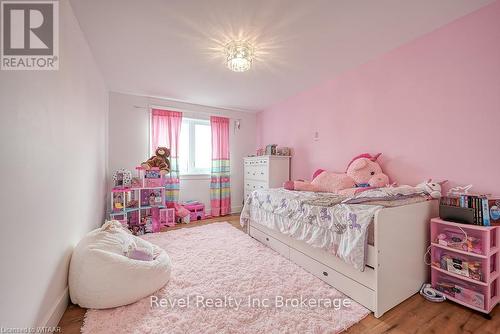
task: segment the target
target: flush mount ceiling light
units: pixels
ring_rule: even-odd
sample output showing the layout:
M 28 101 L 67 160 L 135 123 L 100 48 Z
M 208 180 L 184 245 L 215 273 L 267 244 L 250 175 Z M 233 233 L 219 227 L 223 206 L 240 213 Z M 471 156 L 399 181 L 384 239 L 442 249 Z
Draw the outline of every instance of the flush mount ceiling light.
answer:
M 255 53 L 255 49 L 248 41 L 232 41 L 226 44 L 225 48 L 226 58 L 226 64 L 229 69 L 235 72 L 243 72 L 249 70 L 251 66 Z

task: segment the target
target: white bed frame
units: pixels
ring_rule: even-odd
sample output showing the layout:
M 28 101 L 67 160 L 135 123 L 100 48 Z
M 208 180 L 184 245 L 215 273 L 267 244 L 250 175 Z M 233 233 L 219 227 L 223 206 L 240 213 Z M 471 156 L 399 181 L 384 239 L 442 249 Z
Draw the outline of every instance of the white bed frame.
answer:
M 368 245 L 367 263 L 364 272 L 360 271 L 331 254 L 321 249 L 312 247 L 301 241 L 296 240 L 275 230 L 270 229 L 252 220 L 248 226 L 248 233 L 254 238 L 273 249 L 364 306 L 374 312 L 375 317 L 379 318 L 387 311 L 418 292 L 422 284 L 428 280 L 428 267 L 424 262 L 423 258 L 429 243 L 429 220 L 438 215 L 438 204 L 436 200 L 402 206 L 382 209 L 377 212 L 374 218 L 374 245 Z

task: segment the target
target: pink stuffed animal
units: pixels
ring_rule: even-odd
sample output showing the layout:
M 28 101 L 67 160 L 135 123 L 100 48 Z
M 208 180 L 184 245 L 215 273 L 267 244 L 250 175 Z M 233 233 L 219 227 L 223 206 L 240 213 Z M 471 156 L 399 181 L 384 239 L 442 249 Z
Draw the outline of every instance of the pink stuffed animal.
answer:
M 283 188 L 290 190 L 297 190 L 319 192 L 327 192 L 349 194 L 354 194 L 358 188 L 379 187 L 386 186 L 389 182 L 388 176 L 383 173 L 381 167 L 376 161 L 381 154 L 371 155 L 367 153 L 358 156 L 352 159 L 347 168 L 346 173 L 335 173 L 322 170 L 318 170 L 314 173 L 312 182 L 302 181 L 286 181 Z

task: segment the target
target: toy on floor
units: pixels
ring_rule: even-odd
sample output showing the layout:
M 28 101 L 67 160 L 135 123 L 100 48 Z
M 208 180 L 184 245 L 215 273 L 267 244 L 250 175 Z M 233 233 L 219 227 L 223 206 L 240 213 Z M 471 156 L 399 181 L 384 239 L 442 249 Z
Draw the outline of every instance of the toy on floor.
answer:
M 131 233 L 135 236 L 143 235 L 146 233 L 145 228 L 145 226 L 141 224 L 142 225 L 136 224 L 132 224 L 134 225 L 130 225 L 130 229 Z
M 283 188 L 290 190 L 297 190 L 319 192 L 326 192 L 346 194 L 354 194 L 368 188 L 381 187 L 385 186 L 389 183 L 389 179 L 387 175 L 383 173 L 381 168 L 377 161 L 381 153 L 377 154 L 373 156 L 367 153 L 354 157 L 349 164 L 345 173 L 340 173 L 328 172 L 320 169 L 315 172 L 311 182 L 303 181 L 286 181 Z
M 192 221 L 201 220 L 205 219 L 205 208 L 204 204 L 197 201 L 188 201 L 183 203 L 183 207 L 184 207 L 189 211 L 190 215 L 190 220 Z
M 432 288 L 431 284 L 425 283 L 424 283 L 419 291 L 422 296 L 428 300 L 434 302 L 442 302 L 446 300 L 445 296 L 441 293 L 435 289 Z
M 188 224 L 190 221 L 191 216 L 190 215 L 190 211 L 180 204 L 174 203 L 175 213 L 177 220 L 180 223 Z
M 144 232 L 147 233 L 153 233 L 153 222 L 151 216 L 146 216 L 148 217 L 143 217 L 142 220 L 141 225 L 145 226 L 144 227 Z
M 154 167 L 159 168 L 161 174 L 164 175 L 170 171 L 170 163 L 168 159 L 170 155 L 170 150 L 165 147 L 158 147 L 155 152 L 155 155 L 151 157 L 146 161 L 141 164 L 144 169 L 148 170 Z

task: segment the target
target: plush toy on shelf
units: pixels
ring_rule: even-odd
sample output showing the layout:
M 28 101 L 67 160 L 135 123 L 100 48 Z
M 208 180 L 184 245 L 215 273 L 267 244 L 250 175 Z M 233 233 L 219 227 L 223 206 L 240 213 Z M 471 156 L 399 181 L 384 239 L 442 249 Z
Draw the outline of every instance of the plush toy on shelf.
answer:
M 286 181 L 283 188 L 290 190 L 297 190 L 319 192 L 326 192 L 346 194 L 353 194 L 365 189 L 367 189 L 386 186 L 389 182 L 388 176 L 384 174 L 377 160 L 381 153 L 377 154 L 373 156 L 367 153 L 357 156 L 352 159 L 347 168 L 346 173 L 339 173 L 329 172 L 320 169 L 315 172 L 311 182 L 303 181 Z
M 442 185 L 448 181 L 446 180 L 439 182 L 432 181 L 432 179 L 428 179 L 428 180 L 416 185 L 416 188 L 422 189 L 425 193 L 429 194 L 430 197 L 436 199 L 440 198 L 442 194 Z
M 170 150 L 165 147 L 158 147 L 155 152 L 155 155 L 151 157 L 140 165 L 147 170 L 148 170 L 154 167 L 159 168 L 160 174 L 164 175 L 170 171 L 170 165 L 168 157 L 170 156 Z

